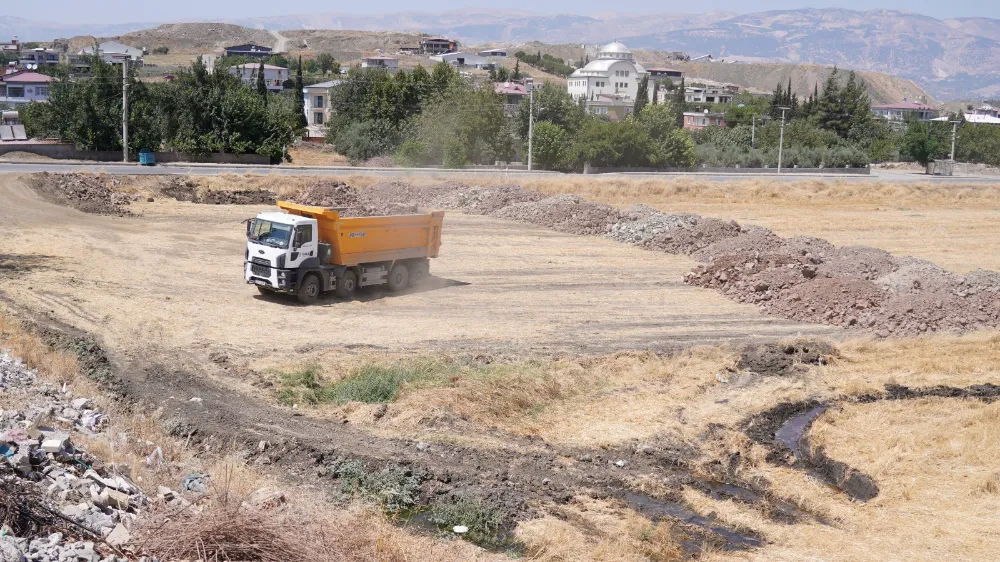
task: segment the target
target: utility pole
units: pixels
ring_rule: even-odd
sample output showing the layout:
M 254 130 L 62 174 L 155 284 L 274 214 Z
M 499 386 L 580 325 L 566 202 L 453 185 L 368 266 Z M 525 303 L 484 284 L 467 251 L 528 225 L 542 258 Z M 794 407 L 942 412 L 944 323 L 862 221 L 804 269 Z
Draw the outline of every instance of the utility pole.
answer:
M 533 115 L 534 111 L 533 106 L 533 86 L 529 91 L 529 129 L 528 136 L 529 134 L 528 145 L 528 171 L 532 171 L 532 157 L 533 135 Z
M 122 126 L 123 160 L 124 164 L 129 162 L 128 147 L 128 116 L 129 112 L 128 105 L 128 59 L 127 57 L 122 60 L 123 80 L 123 103 Z
M 780 174 L 781 173 L 783 150 L 783 137 L 785 125 L 785 111 L 790 108 L 784 107 L 780 107 L 782 112 L 780 132 L 779 147 L 778 164 L 777 173 Z
M 751 144 L 751 148 L 754 149 L 755 147 L 755 135 L 756 115 L 757 114 L 753 113 L 752 131 Z
M 955 154 L 957 131 L 957 127 L 958 121 L 952 121 L 953 126 L 951 146 L 950 159 L 953 163 L 955 159 Z

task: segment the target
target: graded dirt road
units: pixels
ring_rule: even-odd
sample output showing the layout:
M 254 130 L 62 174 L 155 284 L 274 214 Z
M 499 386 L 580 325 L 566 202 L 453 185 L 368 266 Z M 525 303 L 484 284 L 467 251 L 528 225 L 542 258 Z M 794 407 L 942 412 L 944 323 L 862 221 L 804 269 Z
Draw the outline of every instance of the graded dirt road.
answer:
M 684 285 L 681 278 L 695 263 L 689 258 L 649 252 L 599 238 L 575 236 L 491 218 L 450 213 L 446 217 L 441 257 L 432 264 L 433 277 L 425 288 L 396 296 L 375 288 L 351 302 L 326 297 L 318 306 L 301 307 L 291 298 L 262 297 L 243 282 L 241 270 L 245 246 L 242 221 L 266 207 L 210 206 L 164 200 L 132 204 L 137 218 L 98 217 L 44 202 L 17 180 L 7 177 L 0 188 L 0 220 L 8 227 L 2 254 L 19 270 L 16 283 L 6 278 L 2 290 L 16 302 L 36 311 L 47 311 L 68 324 L 103 337 L 112 349 L 142 348 L 207 356 L 216 350 L 273 363 L 300 358 L 302 352 L 362 347 L 392 350 L 517 350 L 517 354 L 594 354 L 626 349 L 668 350 L 692 344 L 838 333 L 837 329 L 796 323 L 762 315 L 753 306 L 736 304 L 714 292 Z

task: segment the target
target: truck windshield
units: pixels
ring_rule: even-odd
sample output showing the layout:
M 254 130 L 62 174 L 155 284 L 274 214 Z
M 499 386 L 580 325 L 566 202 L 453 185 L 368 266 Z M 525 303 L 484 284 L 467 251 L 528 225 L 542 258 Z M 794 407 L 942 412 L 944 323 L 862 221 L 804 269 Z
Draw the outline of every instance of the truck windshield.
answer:
M 277 223 L 260 219 L 255 219 L 249 234 L 249 239 L 260 244 L 280 248 L 287 248 L 290 240 L 292 229 L 292 225 Z

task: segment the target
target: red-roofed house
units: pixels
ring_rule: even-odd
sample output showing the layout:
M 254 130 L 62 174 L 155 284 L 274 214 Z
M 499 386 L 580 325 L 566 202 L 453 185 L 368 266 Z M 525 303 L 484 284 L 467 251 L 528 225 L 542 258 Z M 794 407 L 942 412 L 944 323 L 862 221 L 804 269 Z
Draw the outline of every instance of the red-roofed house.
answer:
M 528 94 L 527 87 L 523 84 L 512 82 L 507 82 L 503 83 L 494 83 L 495 92 L 504 96 L 504 109 L 507 114 L 513 114 L 520 103 Z
M 938 117 L 940 110 L 936 108 L 921 103 L 903 100 L 903 102 L 893 104 L 873 105 L 872 110 L 875 115 L 890 121 L 906 121 L 913 120 L 926 121 Z
M 48 100 L 49 90 L 52 80 L 50 76 L 28 71 L 19 71 L 0 76 L 0 106 L 15 108 L 33 101 L 44 102 Z

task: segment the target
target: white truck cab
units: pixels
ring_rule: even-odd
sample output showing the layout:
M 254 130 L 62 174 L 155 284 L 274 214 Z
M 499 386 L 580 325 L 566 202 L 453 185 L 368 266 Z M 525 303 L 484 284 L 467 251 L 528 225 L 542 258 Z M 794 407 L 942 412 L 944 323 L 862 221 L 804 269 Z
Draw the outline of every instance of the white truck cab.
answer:
M 293 291 L 298 283 L 294 273 L 301 268 L 319 267 L 317 220 L 310 218 L 278 212 L 262 213 L 247 223 L 247 245 L 245 265 L 245 280 L 266 290 Z

